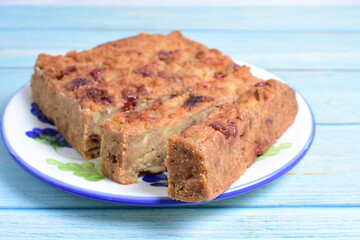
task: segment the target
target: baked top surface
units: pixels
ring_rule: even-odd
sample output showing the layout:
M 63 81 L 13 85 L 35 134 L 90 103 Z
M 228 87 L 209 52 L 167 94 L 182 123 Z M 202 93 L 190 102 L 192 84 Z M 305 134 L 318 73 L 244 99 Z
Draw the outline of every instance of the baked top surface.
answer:
M 274 121 L 278 125 L 291 125 L 298 112 L 298 107 L 295 98 L 295 91 L 282 82 L 271 79 L 266 81 L 260 82 L 240 96 L 237 102 L 233 104 L 225 104 L 221 106 L 216 110 L 212 112 L 208 118 L 201 122 L 183 131 L 180 137 L 191 139 L 198 144 L 202 145 L 201 141 L 206 141 L 210 139 L 207 137 L 213 135 L 218 132 L 222 133 L 226 139 L 236 132 L 237 132 L 236 128 L 232 129 L 231 121 L 241 117 L 241 111 L 249 111 L 249 113 L 254 119 L 252 124 L 259 124 L 260 127 L 256 128 L 258 130 L 264 129 L 270 126 L 274 127 Z M 283 116 L 276 116 L 280 113 L 279 109 L 286 109 L 288 112 L 281 112 Z M 256 122 L 260 119 L 267 120 L 262 122 Z M 279 119 L 271 119 L 275 117 Z
M 36 65 L 36 69 L 40 69 L 45 79 L 52 82 L 58 90 L 70 97 L 76 99 L 85 108 L 89 108 L 94 111 L 111 106 L 123 107 L 124 110 L 129 110 L 133 107 L 135 99 L 149 99 L 172 94 L 181 91 L 185 88 L 199 82 L 208 81 L 225 77 L 229 74 L 237 71 L 237 65 L 228 57 L 222 55 L 217 49 L 209 49 L 203 45 L 183 37 L 180 32 L 176 31 L 167 35 L 159 34 L 147 34 L 143 33 L 133 37 L 106 43 L 89 50 L 81 52 L 71 51 L 64 56 L 52 56 L 44 54 L 39 55 Z
M 259 79 L 251 75 L 248 67 L 236 67 L 236 73 L 242 76 L 241 78 L 235 77 L 233 73 L 230 74 L 220 80 L 210 81 L 199 83 L 193 86 L 188 92 L 174 96 L 166 100 L 159 100 L 153 103 L 149 108 L 136 112 L 117 113 L 105 124 L 105 128 L 111 128 L 112 130 L 116 130 L 131 131 L 147 127 L 148 126 L 159 125 L 165 122 L 172 122 L 173 119 L 179 119 L 196 112 L 200 109 L 204 110 L 214 105 L 215 102 L 231 102 L 231 98 L 237 99 L 233 96 L 244 92 L 249 88 L 262 80 Z

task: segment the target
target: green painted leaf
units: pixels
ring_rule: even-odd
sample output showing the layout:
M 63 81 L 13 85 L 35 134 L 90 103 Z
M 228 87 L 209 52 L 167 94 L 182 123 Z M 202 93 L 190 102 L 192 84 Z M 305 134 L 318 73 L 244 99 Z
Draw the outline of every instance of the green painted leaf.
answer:
M 85 177 L 84 176 L 85 180 L 94 182 L 102 180 L 104 177 L 95 177 L 91 176 L 89 177 Z
M 82 166 L 80 164 L 72 162 L 68 162 L 70 163 L 66 163 L 66 166 L 74 170 L 81 170 L 82 168 Z
M 271 146 L 267 152 L 257 157 L 256 161 L 260 161 L 265 159 L 266 158 L 270 156 L 274 156 L 280 153 L 281 150 L 288 148 L 289 148 L 293 145 L 292 144 L 287 142 L 285 143 L 279 144 L 277 147 L 273 145 L 274 146 Z
M 75 176 L 84 177 L 88 175 L 83 173 L 84 172 L 79 171 L 74 171 L 73 173 Z
M 256 161 L 260 161 L 266 158 L 267 156 L 266 157 L 263 153 L 263 155 L 258 156 L 256 160 Z
M 277 147 L 271 146 L 267 152 L 266 151 L 266 156 L 273 156 L 278 154 L 279 153 L 279 149 L 275 148 Z
M 266 156 L 274 156 L 278 154 L 279 154 L 280 150 L 276 149 L 277 150 L 273 150 L 269 152 L 267 152 Z
M 83 164 L 83 168 L 84 170 L 92 172 L 92 171 L 96 170 L 95 164 L 92 162 L 86 162 Z
M 279 145 L 278 148 L 279 149 L 284 149 L 289 148 L 293 145 L 290 143 L 283 143 Z
M 72 171 L 75 176 L 82 177 L 86 180 L 96 182 L 94 181 L 99 181 L 105 178 L 105 177 L 101 172 L 97 165 L 92 162 L 85 162 L 81 164 L 73 162 L 63 163 L 57 160 L 53 159 L 47 159 L 46 162 L 51 165 L 57 165 L 59 170 L 66 171 Z
M 60 147 L 65 147 L 69 144 L 66 141 L 57 134 L 51 134 L 47 133 L 49 134 L 41 134 L 37 137 L 36 138 L 35 136 L 36 140 L 41 141 L 45 144 L 52 146 L 55 148 Z
M 73 171 L 73 169 L 65 165 L 63 166 L 58 166 L 58 169 L 64 171 Z
M 48 159 L 45 161 L 49 164 L 54 165 L 59 165 L 64 164 L 54 159 Z

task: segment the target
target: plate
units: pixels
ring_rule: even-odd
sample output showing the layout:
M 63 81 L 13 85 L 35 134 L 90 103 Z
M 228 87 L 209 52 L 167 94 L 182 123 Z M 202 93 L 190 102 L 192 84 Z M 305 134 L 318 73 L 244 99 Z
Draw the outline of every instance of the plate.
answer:
M 78 196 L 111 203 L 144 206 L 173 206 L 195 204 L 173 200 L 167 196 L 167 185 L 166 172 L 161 174 L 140 176 L 138 184 L 121 185 L 103 176 L 98 167 L 99 159 L 84 161 L 81 157 L 64 139 L 56 130 L 55 126 L 45 117 L 33 102 L 29 83 L 23 87 L 11 98 L 4 111 L 2 125 L 2 136 L 6 147 L 15 161 L 31 174 L 50 185 L 57 188 Z M 299 106 L 299 110 L 294 123 L 272 147 L 266 153 L 259 157 L 253 165 L 249 167 L 243 176 L 231 186 L 228 190 L 212 201 L 229 198 L 258 188 L 274 180 L 287 172 L 297 164 L 305 155 L 313 141 L 315 129 L 314 118 L 309 106 L 301 95 L 297 91 L 296 98 Z M 282 80 L 263 69 L 240 61 L 235 61 L 241 65 L 247 65 L 251 67 L 251 73 L 260 78 Z

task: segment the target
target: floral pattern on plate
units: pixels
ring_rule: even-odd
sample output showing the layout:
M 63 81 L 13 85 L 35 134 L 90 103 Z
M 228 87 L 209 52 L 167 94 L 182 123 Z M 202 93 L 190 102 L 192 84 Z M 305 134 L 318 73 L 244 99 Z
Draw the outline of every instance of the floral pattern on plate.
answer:
M 46 128 L 42 129 L 38 128 L 34 128 L 30 131 L 28 131 L 24 134 L 29 137 L 42 144 L 44 144 L 48 145 L 52 147 L 56 150 L 58 148 L 66 147 L 71 148 L 71 147 L 67 142 L 63 136 L 56 130 L 51 128 Z
M 151 174 L 143 176 L 141 180 L 144 182 L 150 183 L 151 186 L 158 187 L 168 187 L 167 171 L 162 172 L 164 173 L 152 174 Z
M 86 180 L 96 182 L 94 181 L 99 181 L 105 178 L 105 177 L 99 169 L 98 165 L 90 161 L 87 161 L 81 164 L 73 162 L 63 163 L 55 159 L 47 159 L 46 162 L 51 165 L 55 165 L 58 166 L 58 169 L 64 171 L 72 171 L 75 176 L 82 177 Z
M 36 103 L 32 103 L 31 105 L 31 109 L 30 112 L 35 116 L 36 116 L 38 120 L 44 123 L 46 123 L 54 126 L 54 123 L 47 118 L 41 111 L 39 107 Z
M 105 178 L 105 177 L 101 172 L 97 164 L 92 163 L 94 162 L 87 161 L 81 164 L 73 162 L 63 163 L 57 160 L 53 159 L 47 159 L 46 162 L 51 165 L 57 165 L 59 170 L 66 171 L 72 171 L 75 176 L 82 177 L 88 181 L 99 181 Z M 42 129 L 34 127 L 32 131 L 27 131 L 26 134 L 28 137 L 32 138 L 39 143 L 48 145 L 55 149 L 66 147 L 71 148 L 65 139 L 57 130 L 50 128 L 46 128 Z M 159 187 L 168 187 L 167 171 L 161 173 L 155 174 L 148 174 L 144 176 L 140 177 L 142 182 L 150 183 L 150 186 Z M 277 155 L 281 150 L 292 147 L 292 143 L 283 143 L 277 146 L 271 146 L 267 152 L 259 156 L 256 160 L 257 161 L 263 160 L 268 157 Z M 30 112 L 38 117 L 38 120 L 45 123 L 54 124 L 48 120 L 35 103 L 32 103 Z

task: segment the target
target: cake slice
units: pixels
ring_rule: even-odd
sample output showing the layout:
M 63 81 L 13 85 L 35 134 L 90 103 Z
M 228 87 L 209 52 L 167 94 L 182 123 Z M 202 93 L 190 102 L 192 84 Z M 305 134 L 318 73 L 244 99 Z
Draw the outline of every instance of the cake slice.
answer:
M 237 67 L 234 71 L 221 79 L 203 83 L 199 83 L 188 92 L 175 96 L 165 101 L 161 100 L 155 101 L 151 108 L 136 112 L 117 113 L 110 119 L 105 122 L 101 150 L 100 166 L 103 173 L 108 177 L 120 183 L 125 184 L 136 183 L 138 175 L 142 172 L 157 173 L 165 170 L 164 160 L 167 150 L 167 138 L 174 134 L 179 134 L 185 129 L 192 125 L 200 122 L 207 117 L 212 110 L 224 103 L 231 103 L 237 100 L 240 95 L 256 83 L 262 80 L 251 75 L 248 67 Z
M 212 200 L 228 189 L 245 171 L 255 160 L 258 155 L 266 152 L 293 122 L 298 109 L 294 91 L 284 84 L 274 80 L 269 80 L 265 82 L 260 82 L 240 97 L 237 104 L 224 104 L 214 111 L 202 122 L 187 129 L 180 135 L 171 136 L 168 140 L 168 149 L 165 163 L 168 170 L 168 178 L 169 184 L 168 193 L 171 198 L 187 202 L 195 202 Z
M 144 34 L 104 44 L 87 51 L 80 52 L 72 51 L 63 56 L 52 56 L 40 54 L 37 60 L 32 78 L 31 85 L 34 100 L 46 116 L 55 123 L 59 131 L 72 146 L 86 159 L 98 157 L 101 143 L 102 127 L 103 121 L 117 112 L 137 111 L 150 107 L 155 99 L 167 100 L 174 95 L 183 93 L 196 84 L 207 81 L 220 80 L 237 67 L 230 58 L 221 54 L 218 50 L 212 49 L 183 37 L 180 32 L 176 31 L 167 35 L 159 34 Z

